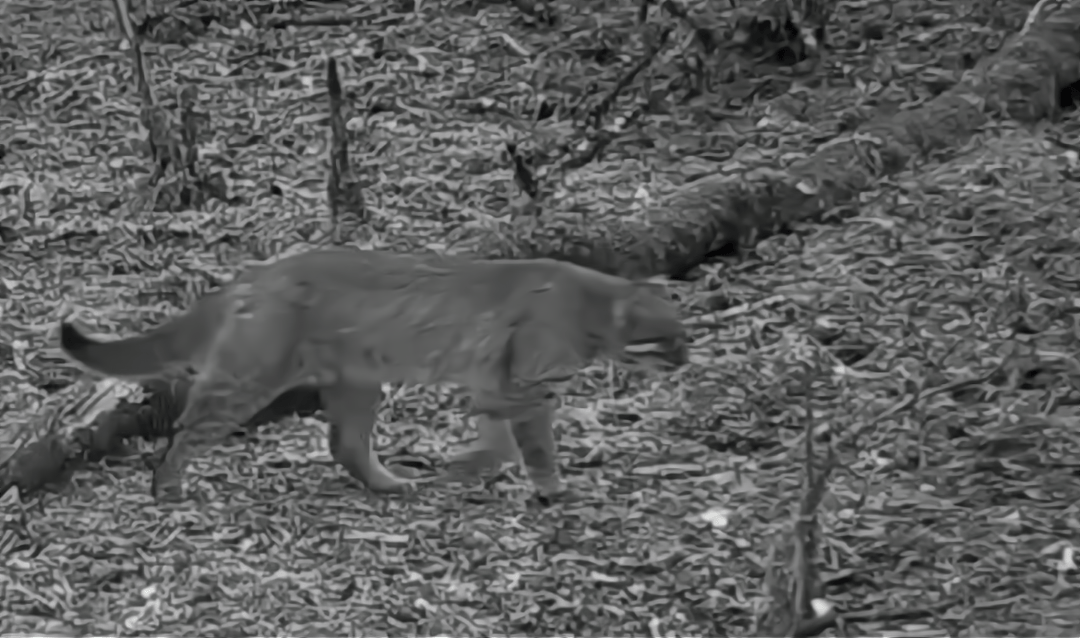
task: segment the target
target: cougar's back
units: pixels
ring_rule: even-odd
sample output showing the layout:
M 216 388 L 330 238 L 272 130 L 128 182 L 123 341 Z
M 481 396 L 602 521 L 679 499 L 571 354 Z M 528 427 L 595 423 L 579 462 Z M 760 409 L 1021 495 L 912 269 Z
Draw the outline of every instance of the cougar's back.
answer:
M 457 383 L 467 385 L 487 385 L 492 371 L 497 369 L 515 325 L 520 322 L 535 288 L 543 286 L 549 275 L 531 262 L 485 262 L 450 256 L 404 254 L 343 249 L 291 256 L 292 268 L 281 269 L 292 285 L 312 291 L 303 311 L 304 340 L 345 368 L 341 371 L 353 379 L 372 382 Z

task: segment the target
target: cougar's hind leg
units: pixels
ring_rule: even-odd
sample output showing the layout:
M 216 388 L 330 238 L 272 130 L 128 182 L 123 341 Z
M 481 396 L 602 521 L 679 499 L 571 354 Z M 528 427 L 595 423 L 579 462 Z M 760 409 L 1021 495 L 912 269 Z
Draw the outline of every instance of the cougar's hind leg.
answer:
M 504 463 L 521 462 L 521 455 L 508 420 L 483 413 L 477 413 L 474 419 L 477 431 L 477 437 L 447 459 L 447 467 L 450 477 L 456 480 L 466 480 L 496 469 Z
M 167 450 L 154 470 L 152 492 L 155 499 L 161 501 L 177 501 L 183 499 L 182 480 L 186 466 L 193 459 L 203 455 L 273 399 L 275 395 L 256 379 L 249 380 L 235 375 L 226 369 L 212 369 L 199 376 L 189 394 L 187 405 L 177 421 Z
M 381 400 L 381 388 L 377 385 L 360 385 L 341 382 L 321 389 L 324 407 L 330 422 L 329 445 L 333 458 L 352 476 L 373 492 L 387 494 L 405 494 L 417 489 L 417 482 L 398 475 L 384 466 L 373 448 L 373 441 L 377 410 Z
M 534 406 L 530 406 L 510 419 L 511 430 L 518 447 L 529 477 L 541 497 L 551 497 L 563 492 L 565 488 L 560 472 L 557 457 L 557 444 L 554 431 L 555 403 L 554 399 L 548 399 Z
M 545 393 L 534 397 L 522 397 L 509 402 L 506 398 L 480 395 L 474 397 L 474 411 L 477 415 L 478 438 L 462 453 L 452 458 L 451 467 L 457 466 L 459 474 L 462 467 L 470 467 L 475 471 L 497 463 L 523 461 L 529 477 L 541 496 L 549 496 L 562 492 L 564 488 L 557 462 L 557 447 L 553 427 L 556 401 Z
M 152 492 L 157 500 L 177 500 L 182 497 L 182 481 L 185 468 L 190 460 L 203 455 L 306 374 L 298 370 L 301 345 L 290 339 L 295 333 L 296 312 L 287 305 L 275 306 L 267 302 L 252 308 L 244 308 L 229 316 L 206 358 L 191 390 L 184 410 L 176 422 L 172 439 L 154 472 Z

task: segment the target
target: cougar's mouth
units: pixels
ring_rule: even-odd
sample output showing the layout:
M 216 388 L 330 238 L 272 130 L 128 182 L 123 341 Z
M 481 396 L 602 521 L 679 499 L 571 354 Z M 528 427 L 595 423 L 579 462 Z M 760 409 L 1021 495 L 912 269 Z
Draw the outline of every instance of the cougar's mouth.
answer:
M 688 363 L 688 353 L 685 346 L 661 342 L 651 341 L 627 344 L 622 351 L 623 358 L 627 363 L 648 368 L 667 370 L 676 369 Z
M 666 349 L 660 342 L 643 342 L 641 343 L 634 343 L 628 344 L 623 348 L 624 352 L 634 356 L 646 356 L 657 353 L 661 353 Z

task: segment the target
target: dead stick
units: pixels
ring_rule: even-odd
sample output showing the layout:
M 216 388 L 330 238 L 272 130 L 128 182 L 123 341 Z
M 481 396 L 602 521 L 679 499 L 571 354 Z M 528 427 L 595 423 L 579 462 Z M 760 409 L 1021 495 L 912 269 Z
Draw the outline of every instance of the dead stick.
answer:
M 614 103 L 621 91 L 627 87 L 640 72 L 649 66 L 656 56 L 664 47 L 670 34 L 670 28 L 665 28 L 660 34 L 657 42 L 627 74 L 620 78 L 613 88 L 592 111 L 591 116 L 595 128 L 601 128 L 603 118 Z

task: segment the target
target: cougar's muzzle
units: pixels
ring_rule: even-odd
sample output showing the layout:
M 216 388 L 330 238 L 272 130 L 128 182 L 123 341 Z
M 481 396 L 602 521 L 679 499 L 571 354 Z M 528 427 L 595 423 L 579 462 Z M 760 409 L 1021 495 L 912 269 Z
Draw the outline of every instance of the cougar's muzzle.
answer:
M 632 366 L 665 371 L 675 370 L 689 363 L 689 355 L 685 341 L 679 340 L 656 340 L 628 343 L 622 348 L 621 357 L 622 361 Z

